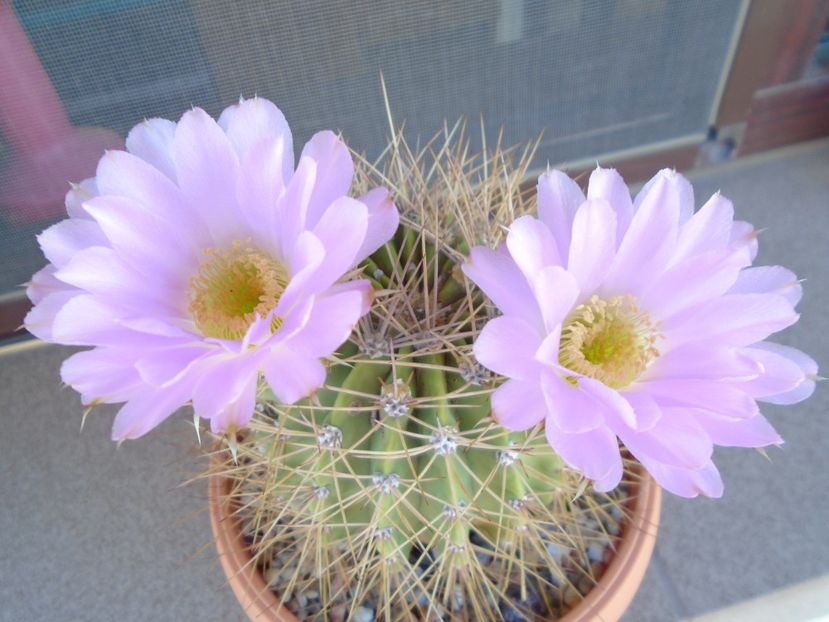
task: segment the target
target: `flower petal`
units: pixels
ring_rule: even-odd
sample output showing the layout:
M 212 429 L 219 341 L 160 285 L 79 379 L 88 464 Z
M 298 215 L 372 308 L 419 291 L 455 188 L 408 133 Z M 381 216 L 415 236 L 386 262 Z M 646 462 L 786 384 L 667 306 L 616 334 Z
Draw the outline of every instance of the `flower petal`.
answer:
M 399 225 L 399 213 L 387 189 L 383 188 L 375 188 L 358 198 L 368 209 L 368 224 L 366 234 L 363 243 L 357 253 L 356 258 L 358 262 L 375 252 L 393 236 Z
M 308 396 L 324 384 L 326 376 L 325 366 L 317 359 L 296 352 L 286 347 L 280 345 L 270 350 L 263 364 L 264 375 L 277 398 L 284 404 L 292 404 Z
M 290 346 L 312 357 L 324 357 L 330 355 L 349 338 L 359 319 L 369 311 L 372 292 L 371 284 L 363 279 L 335 285 L 321 295 L 316 297 L 307 322 L 290 340 Z
M 637 210 L 623 239 L 602 288 L 603 293 L 612 295 L 638 294 L 666 264 L 676 240 L 681 202 L 678 189 L 666 175 L 658 174 L 637 196 Z
M 785 359 L 797 366 L 803 376 L 802 380 L 793 388 L 776 394 L 766 395 L 761 398 L 763 401 L 775 404 L 793 404 L 801 401 L 811 396 L 814 391 L 818 377 L 818 364 L 810 357 L 801 351 L 791 347 L 769 342 L 761 342 L 751 346 L 755 351 L 760 350 L 776 356 L 778 360 L 773 363 L 768 359 L 762 362 L 767 372 L 784 377 L 792 374 L 792 370 L 779 359 Z M 784 368 L 789 370 L 788 373 L 783 372 Z
M 721 382 L 706 380 L 682 380 L 666 379 L 638 383 L 637 388 L 643 392 L 651 393 L 663 407 L 675 405 L 679 406 L 683 405 L 704 408 L 735 418 L 747 419 L 756 415 L 759 411 L 755 400 L 739 387 Z
M 569 253 L 572 223 L 576 210 L 585 199 L 583 192 L 576 183 L 561 171 L 553 170 L 542 174 L 538 179 L 537 187 L 538 213 L 540 219 L 546 224 L 556 241 L 556 245 L 561 256 L 567 257 Z
M 695 409 L 690 412 L 682 412 L 681 416 L 692 416 L 706 432 L 713 442 L 720 446 L 735 447 L 764 447 L 772 445 L 781 445 L 783 440 L 766 419 L 760 413 L 748 419 L 740 419 L 736 420 L 721 416 L 711 411 L 700 409 Z
M 616 430 L 622 441 L 636 458 L 647 456 L 666 465 L 694 470 L 701 468 L 710 462 L 713 451 L 713 443 L 703 427 L 691 416 L 687 416 L 683 409 L 663 408 L 661 416 L 652 428 L 646 431 L 624 430 Z
M 139 392 L 128 401 L 118 412 L 113 423 L 112 434 L 112 440 L 119 441 L 139 438 L 160 424 L 188 401 L 191 387 L 183 381 L 172 387 L 159 390 L 148 390 Z
M 246 237 L 246 230 L 239 218 L 240 213 L 236 192 L 239 175 L 239 161 L 234 148 L 226 134 L 209 115 L 199 108 L 194 108 L 183 115 L 176 128 L 174 143 L 174 155 L 179 185 L 191 208 L 206 225 L 215 241 L 222 242 Z
M 74 354 L 63 362 L 60 373 L 63 381 L 81 394 L 83 403 L 87 404 L 94 402 L 112 403 L 126 401 L 143 390 L 143 384 L 137 371 L 132 365 L 132 354 L 119 348 L 97 348 Z
M 555 239 L 545 224 L 541 221 L 530 216 L 522 216 L 513 222 L 509 230 L 506 241 L 510 254 L 528 282 L 532 282 L 540 270 L 547 266 L 562 265 L 562 261 L 557 248 Z
M 578 282 L 582 299 L 588 298 L 601 282 L 610 266 L 616 251 L 616 214 L 608 202 L 602 199 L 588 199 L 578 209 L 574 218 L 567 270 L 575 276 Z
M 535 359 L 535 353 L 541 343 L 541 335 L 522 319 L 510 316 L 502 316 L 490 320 L 484 327 L 474 344 L 473 351 L 478 362 L 496 373 L 512 378 L 524 380 L 536 378 L 540 366 Z
M 330 131 L 322 131 L 314 135 L 303 148 L 301 158 L 308 158 L 316 162 L 316 181 L 309 202 L 307 217 L 307 228 L 313 228 L 322 215 L 334 201 L 340 197 L 347 195 L 351 185 L 354 170 L 353 163 L 349 150 L 342 140 Z
M 524 431 L 532 427 L 544 419 L 547 411 L 544 397 L 537 382 L 517 380 L 510 380 L 501 386 L 492 394 L 491 399 L 493 414 L 498 422 L 507 429 L 515 431 Z
M 683 225 L 678 235 L 677 244 L 671 259 L 671 264 L 675 264 L 695 255 L 714 250 L 720 250 L 729 245 L 733 221 L 734 211 L 732 203 L 717 192 Z
M 461 266 L 464 274 L 480 288 L 504 314 L 517 316 L 525 319 L 533 325 L 541 325 L 542 321 L 537 302 L 527 281 L 508 251 L 504 243 L 495 250 L 482 247 L 472 247 L 469 260 Z
M 176 123 L 159 117 L 146 120 L 132 128 L 126 139 L 126 147 L 129 152 L 143 160 L 166 175 L 169 179 L 175 182 L 177 178 L 173 151 Z
M 579 296 L 579 286 L 573 274 L 559 266 L 548 266 L 539 271 L 533 283 L 539 306 L 543 317 L 546 330 L 551 333 L 556 327 L 560 326 L 568 314 L 572 311 Z
M 693 470 L 667 465 L 649 457 L 645 456 L 638 458 L 660 486 L 672 493 L 682 497 L 693 498 L 702 495 L 714 498 L 720 498 L 723 493 L 723 484 L 719 472 L 710 460 L 706 465 L 699 469 Z
M 583 433 L 571 434 L 564 433 L 548 421 L 545 430 L 548 441 L 555 451 L 573 468 L 581 472 L 588 478 L 594 480 L 594 489 L 599 492 L 606 492 L 616 487 L 621 480 L 622 474 L 622 464 L 616 436 L 606 428 L 600 427 Z
M 620 174 L 614 169 L 605 169 L 597 166 L 590 176 L 587 195 L 587 199 L 603 199 L 607 201 L 615 213 L 616 228 L 615 247 L 619 245 L 632 219 L 634 211 L 630 193 Z
M 314 275 L 315 285 L 315 293 L 330 286 L 356 264 L 357 254 L 365 238 L 368 224 L 368 209 L 363 203 L 349 197 L 340 197 L 335 200 L 321 216 L 313 229 L 314 234 L 320 241 L 325 249 L 325 258 Z
M 793 272 L 781 266 L 759 266 L 743 270 L 732 287 L 730 288 L 729 293 L 770 293 L 780 295 L 788 301 L 795 308 L 802 296 L 802 288 L 799 281 Z
M 553 373 L 543 373 L 541 377 L 541 387 L 546 403 L 548 414 L 548 422 L 561 431 L 568 434 L 581 433 L 598 428 L 604 423 L 604 414 L 606 410 L 606 406 L 598 401 L 592 394 L 580 386 L 574 386 Z
M 97 224 L 91 220 L 71 218 L 59 222 L 49 227 L 37 236 L 40 247 L 47 259 L 57 268 L 62 268 L 80 251 L 93 246 L 107 245 L 107 238 Z
M 684 343 L 714 339 L 721 345 L 744 346 L 757 342 L 795 323 L 799 317 L 789 302 L 780 296 L 768 294 L 729 294 L 712 300 L 674 316 L 668 321 L 664 322 L 662 332 L 667 344 L 672 348 Z
M 275 104 L 264 98 L 255 97 L 247 100 L 242 100 L 237 104 L 228 107 L 221 113 L 217 124 L 224 130 L 234 147 L 240 161 L 245 161 L 252 150 L 265 140 L 272 144 L 277 141 L 280 145 L 281 160 L 276 171 L 281 174 L 281 181 L 283 185 L 289 181 L 294 169 L 293 142 L 291 131 L 284 115 Z

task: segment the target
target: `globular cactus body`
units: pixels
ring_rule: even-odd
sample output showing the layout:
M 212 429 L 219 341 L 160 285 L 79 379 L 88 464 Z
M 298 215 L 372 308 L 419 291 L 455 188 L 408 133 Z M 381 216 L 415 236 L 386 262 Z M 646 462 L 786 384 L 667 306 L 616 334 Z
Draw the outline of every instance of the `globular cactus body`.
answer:
M 392 187 L 404 222 L 394 239 L 361 266 L 362 277 L 372 279 L 377 294 L 372 309 L 331 363 L 324 388 L 311 398 L 290 406 L 280 404 L 263 389 L 256 419 L 235 445 L 236 463 L 227 467 L 258 559 L 284 600 L 304 618 L 357 619 L 360 606 L 387 620 L 459 619 L 470 620 L 508 619 L 528 619 L 561 611 L 571 592 L 585 591 L 580 579 L 594 580 L 595 566 L 585 553 L 590 542 L 608 542 L 607 519 L 618 510 L 612 497 L 580 496 L 585 486 L 550 449 L 541 426 L 521 433 L 504 430 L 490 414 L 491 379 L 474 362 L 471 343 L 492 311 L 484 297 L 463 278 L 458 266 L 471 245 L 498 240 L 501 226 L 528 210 L 520 186 L 531 152 L 512 167 L 504 151 L 479 160 L 467 158 L 463 141 L 454 140 L 448 130 L 443 149 L 413 154 L 396 138 L 384 167 L 363 167 L 364 184 L 372 175 Z M 557 552 L 575 551 L 564 564 Z M 317 595 L 311 604 L 296 593 Z

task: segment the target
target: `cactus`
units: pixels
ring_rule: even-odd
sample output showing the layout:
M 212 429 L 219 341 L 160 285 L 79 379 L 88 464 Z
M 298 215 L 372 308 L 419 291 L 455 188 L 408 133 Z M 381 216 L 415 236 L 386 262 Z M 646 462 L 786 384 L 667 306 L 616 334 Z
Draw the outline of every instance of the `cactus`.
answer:
M 600 572 L 601 547 L 613 541 L 623 509 L 619 491 L 600 496 L 559 460 L 544 438 L 543 425 L 522 433 L 508 432 L 491 417 L 489 397 L 496 381 L 474 362 L 470 345 L 493 310 L 489 302 L 462 274 L 459 267 L 474 244 L 496 245 L 506 224 L 534 209 L 532 194 L 521 187 L 536 145 L 520 150 L 498 148 L 472 158 L 461 122 L 445 130 L 422 149 L 412 150 L 398 132 L 378 163 L 360 162 L 356 194 L 379 182 L 391 189 L 401 214 L 401 226 L 394 238 L 358 268 L 376 287 L 373 308 L 330 363 L 325 387 L 306 401 L 290 406 L 280 404 L 262 384 L 255 418 L 248 429 L 224 440 L 235 456 L 221 465 L 221 472 L 233 478 L 233 495 L 257 562 L 278 594 L 302 619 L 400 619 L 527 620 L 558 615 L 590 588 Z

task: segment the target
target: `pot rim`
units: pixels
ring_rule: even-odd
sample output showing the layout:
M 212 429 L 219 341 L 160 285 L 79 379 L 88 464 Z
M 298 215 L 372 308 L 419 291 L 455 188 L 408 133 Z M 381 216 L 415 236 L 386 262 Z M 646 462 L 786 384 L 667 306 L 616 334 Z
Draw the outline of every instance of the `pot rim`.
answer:
M 598 620 L 609 622 L 620 619 L 634 597 L 643 579 L 655 545 L 661 510 L 661 487 L 641 468 L 641 478 L 636 485 L 635 506 L 625 527 L 618 548 L 598 583 L 585 597 L 558 622 L 588 622 Z M 254 566 L 239 525 L 242 520 L 229 512 L 230 478 L 215 473 L 208 478 L 208 498 L 211 524 L 220 561 L 229 584 L 244 610 L 252 622 L 301 622 L 279 600 L 266 584 L 263 574 Z

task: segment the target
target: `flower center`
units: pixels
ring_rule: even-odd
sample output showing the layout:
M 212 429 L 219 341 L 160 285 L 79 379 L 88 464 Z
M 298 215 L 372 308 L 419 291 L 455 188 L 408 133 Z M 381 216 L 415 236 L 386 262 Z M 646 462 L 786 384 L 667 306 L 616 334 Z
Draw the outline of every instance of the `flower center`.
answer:
M 207 259 L 199 268 L 198 273 L 190 280 L 190 299 L 189 310 L 200 332 L 207 337 L 226 339 L 242 339 L 257 316 L 264 317 L 276 306 L 289 281 L 290 277 L 286 267 L 269 255 L 246 243 L 235 241 L 228 250 L 206 249 Z M 272 330 L 276 330 L 282 323 L 282 319 L 274 317 L 272 321 Z
M 613 388 L 622 388 L 636 380 L 653 360 L 660 356 L 655 344 L 659 334 L 647 314 L 638 309 L 634 296 L 618 296 L 606 300 L 594 295 L 586 302 L 576 307 L 564 322 L 560 343 L 559 362 L 568 369 L 596 379 Z

